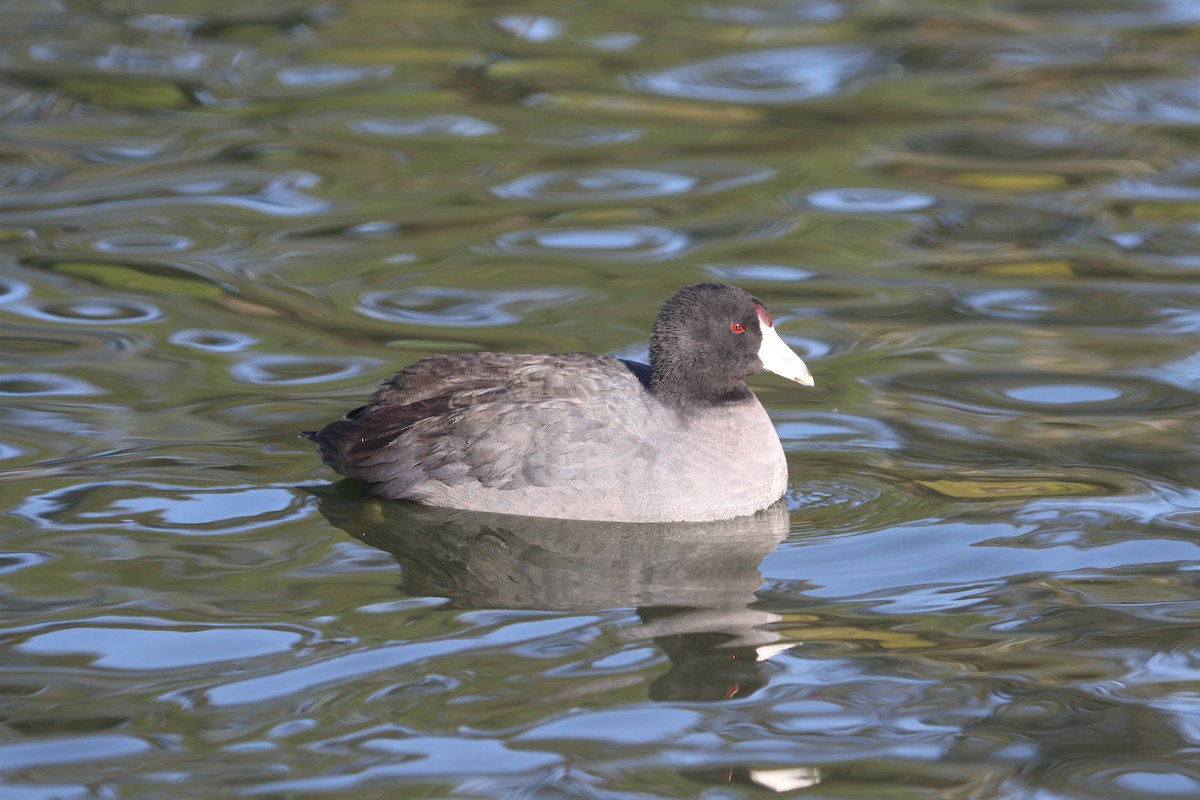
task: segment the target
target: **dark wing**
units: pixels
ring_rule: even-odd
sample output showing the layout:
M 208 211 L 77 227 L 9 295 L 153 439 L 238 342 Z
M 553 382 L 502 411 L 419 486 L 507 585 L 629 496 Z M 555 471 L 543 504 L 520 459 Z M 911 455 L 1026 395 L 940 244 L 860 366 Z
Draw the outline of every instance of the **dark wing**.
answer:
M 516 364 L 512 355 L 500 353 L 435 356 L 418 361 L 384 381 L 366 404 L 350 411 L 345 419 L 329 424 L 319 431 L 301 434 L 318 443 L 324 461 L 342 474 L 350 475 L 356 463 L 361 463 L 373 453 L 387 446 L 414 423 L 426 418 L 447 413 L 460 396 L 468 397 L 473 393 L 484 392 L 502 385 Z
M 557 486 L 585 482 L 597 488 L 626 472 L 631 460 L 646 459 L 650 450 L 649 416 L 643 385 L 622 361 L 592 354 L 541 355 L 475 354 L 426 358 L 386 381 L 367 404 L 314 436 L 327 463 L 345 475 L 364 479 L 385 497 L 419 499 L 430 483 L 490 490 Z

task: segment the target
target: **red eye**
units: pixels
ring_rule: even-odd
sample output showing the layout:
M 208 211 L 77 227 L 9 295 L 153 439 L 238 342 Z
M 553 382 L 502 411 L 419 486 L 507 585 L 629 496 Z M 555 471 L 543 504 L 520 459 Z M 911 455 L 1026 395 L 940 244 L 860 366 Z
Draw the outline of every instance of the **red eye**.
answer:
M 733 322 L 730 327 L 731 331 L 736 334 L 740 334 L 743 333 L 745 329 L 742 323 L 738 322 Z

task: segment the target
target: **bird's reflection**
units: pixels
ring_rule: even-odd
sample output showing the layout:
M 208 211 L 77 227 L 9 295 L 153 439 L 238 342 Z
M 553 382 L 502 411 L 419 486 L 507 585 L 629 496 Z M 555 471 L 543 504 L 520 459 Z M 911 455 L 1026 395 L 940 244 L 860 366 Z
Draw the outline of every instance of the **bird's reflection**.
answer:
M 772 651 L 776 636 L 760 627 L 778 617 L 752 606 L 762 581 L 758 566 L 788 533 L 788 515 L 783 502 L 753 516 L 711 523 L 646 524 L 570 521 L 437 509 L 364 496 L 355 481 L 343 481 L 331 487 L 314 489 L 320 511 L 334 526 L 394 556 L 402 567 L 404 591 L 410 595 L 447 597 L 455 607 L 584 611 L 636 607 L 641 624 L 623 633 L 629 640 L 653 640 L 671 660 L 672 668 L 649 686 L 653 699 L 716 700 L 749 695 L 764 684 L 759 660 Z

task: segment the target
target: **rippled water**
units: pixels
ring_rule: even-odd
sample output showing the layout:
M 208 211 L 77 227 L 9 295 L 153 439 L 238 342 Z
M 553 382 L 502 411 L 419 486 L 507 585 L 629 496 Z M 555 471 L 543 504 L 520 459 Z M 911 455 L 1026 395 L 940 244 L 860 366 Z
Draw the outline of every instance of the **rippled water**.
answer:
M 1200 356 L 1200 6 L 1190 0 L 889 3 L 827 0 L 615 4 L 114 0 L 0 1 L 0 464 L 3 480 L 0 795 L 6 798 L 287 797 L 756 797 L 777 792 L 824 798 L 1193 798 L 1200 795 L 1200 502 L 1196 410 Z M 297 432 L 336 418 L 400 365 L 430 353 L 485 349 L 643 354 L 655 309 L 680 284 L 727 279 L 761 296 L 818 379 L 814 390 L 756 378 L 790 457 L 788 501 L 754 518 L 710 526 L 612 526 L 441 513 L 363 498 L 325 469 Z

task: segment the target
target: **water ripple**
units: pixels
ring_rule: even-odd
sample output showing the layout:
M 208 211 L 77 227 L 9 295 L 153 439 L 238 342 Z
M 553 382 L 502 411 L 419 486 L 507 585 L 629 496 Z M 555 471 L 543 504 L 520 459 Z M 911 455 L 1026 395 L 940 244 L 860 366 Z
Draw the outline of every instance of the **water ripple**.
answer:
M 12 306 L 8 309 L 26 316 L 51 322 L 75 325 L 122 325 L 151 322 L 163 318 L 163 313 L 154 305 L 139 301 L 101 297 L 81 297 L 47 300 L 39 300 L 24 302 Z
M 224 626 L 174 631 L 164 627 L 132 627 L 140 622 L 160 626 L 165 625 L 160 620 L 121 619 L 121 625 L 86 625 L 62 628 L 36 633 L 15 646 L 16 651 L 41 656 L 85 656 L 91 666 L 103 669 L 149 671 L 180 669 L 228 661 L 241 661 L 289 651 L 304 638 L 299 632 L 274 629 Z
M 63 170 L 55 168 L 36 168 L 3 163 L 0 167 L 0 188 L 28 190 L 33 187 L 49 183 L 63 175 Z
M 125 480 L 107 480 L 103 482 L 79 482 L 67 487 L 34 494 L 21 501 L 11 513 L 48 530 L 152 531 L 176 535 L 219 535 L 237 533 L 299 519 L 306 515 L 307 501 L 290 487 L 253 486 L 204 488 Z
M 30 45 L 23 53 L 17 52 L 18 62 L 43 74 L 47 72 L 118 74 L 128 76 L 149 76 L 159 78 L 196 80 L 202 75 L 209 79 L 229 75 L 243 53 L 240 47 L 191 40 L 186 48 L 160 48 L 124 45 L 99 41 L 47 41 Z
M 808 512 L 821 508 L 839 507 L 849 509 L 855 509 L 878 501 L 884 494 L 880 487 L 842 481 L 809 480 L 788 492 L 789 510 L 801 509 Z
M 819 210 L 841 213 L 890 214 L 906 213 L 925 209 L 935 204 L 938 200 L 930 195 L 902 190 L 868 187 L 839 187 L 787 195 L 786 200 L 792 205 L 807 205 Z
M 1097 190 L 1097 195 L 1123 213 L 1131 215 L 1133 207 L 1143 211 L 1148 204 L 1200 203 L 1200 163 L 1193 162 L 1149 176 L 1120 178 Z M 1166 215 L 1175 216 L 1174 210 L 1167 210 Z
M 532 173 L 492 188 L 490 193 L 505 199 L 528 199 L 558 201 L 609 201 L 646 198 L 685 193 L 694 189 L 699 181 L 690 176 L 650 169 L 599 167 L 587 170 Z
M 833 95 L 844 91 L 849 84 L 866 78 L 877 53 L 869 49 L 855 46 L 830 45 L 754 51 L 726 56 L 654 72 L 631 75 L 625 80 L 632 88 L 663 95 L 722 102 L 775 104 L 799 102 Z
M 547 42 L 559 39 L 562 35 L 566 28 L 566 23 L 556 18 L 540 15 L 514 14 L 505 14 L 492 19 L 495 25 L 509 34 L 516 38 L 532 42 Z
M 423 286 L 406 289 L 375 292 L 364 295 L 357 308 L 362 313 L 373 318 L 394 322 L 441 327 L 481 327 L 509 325 L 525 321 L 531 313 L 570 304 L 592 296 L 589 291 L 563 288 L 531 288 L 497 291 L 463 290 L 446 287 Z
M 1128 156 L 1137 146 L 1125 140 L 1107 137 L 1084 126 L 1054 125 L 1010 124 L 1006 125 L 965 125 L 945 127 L 916 134 L 904 140 L 905 149 L 916 154 L 949 158 L 986 158 L 1005 162 L 1062 161 L 1068 158 L 1111 158 Z
M 991 244 L 1007 248 L 1017 244 L 1037 245 L 1044 246 L 1049 242 L 1068 240 L 1092 232 L 1099 227 L 1099 220 L 1077 208 L 1063 204 L 1040 203 L 982 204 L 948 212 L 923 221 L 920 229 L 914 236 L 914 242 L 927 247 L 961 246 L 975 244 Z
M 35 740 L 0 743 L 0 763 L 7 774 L 18 774 L 32 770 L 92 761 L 99 761 L 124 758 L 144 757 L 156 748 L 148 742 L 135 736 L 115 734 L 96 734 L 92 735 L 57 736 L 48 741 Z M 21 790 L 33 788 L 28 783 L 10 787 L 14 792 L 13 797 L 34 797 L 61 796 L 55 790 L 63 787 L 53 786 L 49 787 L 39 786 L 29 793 Z M 67 797 L 82 797 L 87 795 L 72 791 Z M 42 792 L 40 788 L 51 788 L 51 792 Z
M 731 264 L 727 265 L 707 265 L 703 268 L 716 278 L 730 282 L 753 281 L 788 283 L 806 280 L 818 276 L 817 272 L 792 266 L 775 264 Z
M 200 350 L 215 352 L 237 352 L 245 349 L 258 342 L 257 338 L 244 333 L 228 331 L 196 329 L 186 329 L 170 333 L 169 339 L 171 343 Z
M 442 785 L 447 784 L 447 776 L 487 785 L 489 795 L 503 787 L 513 789 L 532 774 L 550 774 L 565 769 L 566 759 L 557 754 L 524 747 L 514 748 L 501 739 L 483 738 L 474 733 L 470 736 L 374 736 L 355 743 L 363 756 L 373 762 L 346 774 L 326 774 L 279 780 L 267 780 L 253 787 L 247 794 L 273 796 L 349 795 L 359 792 L 366 785 L 398 785 L 423 780 Z
M 1085 798 L 1144 798 L 1148 800 L 1188 800 L 1200 796 L 1200 773 L 1186 768 L 1176 759 L 1149 757 L 1145 752 L 1123 756 L 1113 756 L 1056 765 L 1046 777 L 1046 784 L 1055 787 L 1055 794 Z
M 474 117 L 455 114 L 436 114 L 418 117 L 380 117 L 355 120 L 345 122 L 346 127 L 355 133 L 363 135 L 386 137 L 438 136 L 448 135 L 466 137 L 474 137 L 499 133 L 501 129 L 497 126 Z
M 249 356 L 229 369 L 234 378 L 244 383 L 268 386 L 289 386 L 308 385 L 341 380 L 367 373 L 379 366 L 381 362 L 375 358 L 350 356 L 321 356 L 276 354 L 257 354 Z
M 61 363 L 64 372 L 74 372 L 80 365 L 94 364 L 99 360 L 107 360 L 115 353 L 128 353 L 136 350 L 144 344 L 144 339 L 121 330 L 53 328 L 8 325 L 0 335 L 0 355 L 14 363 L 35 362 L 42 366 Z
M 182 252 L 193 249 L 195 242 L 185 235 L 165 232 L 131 231 L 119 233 L 95 234 L 91 244 L 94 249 L 103 253 L 133 255 L 166 254 Z
M 308 658 L 295 662 L 281 673 L 279 669 L 249 671 L 206 692 L 205 701 L 213 705 L 226 707 L 284 700 L 292 701 L 303 694 L 334 685 L 363 680 L 382 672 L 394 672 L 439 659 L 466 657 L 498 647 L 510 648 L 525 641 L 536 641 L 548 635 L 557 635 L 559 643 L 571 630 L 596 626 L 597 618 L 588 616 L 545 617 L 535 621 L 502 626 L 497 630 L 479 630 L 475 635 L 446 638 L 436 642 L 399 642 L 371 648 L 337 648 L 310 654 Z
M 579 147 L 590 147 L 630 143 L 642 137 L 645 132 L 641 128 L 609 126 L 571 126 L 551 130 L 534 132 L 531 137 L 536 142 L 558 146 Z
M 349 87 L 355 84 L 378 82 L 389 79 L 395 73 L 391 65 L 358 65 L 327 63 L 325 64 L 303 64 L 286 66 L 275 72 L 274 77 L 280 86 L 310 90 L 315 87 L 328 88 Z
M 1142 261 L 1186 268 L 1200 268 L 1200 222 L 1170 226 L 1159 230 L 1127 232 L 1111 235 L 1108 239 L 1122 249 L 1137 256 Z
M 78 121 L 71 118 L 40 121 L 36 124 L 9 126 L 6 130 L 8 139 L 23 149 L 38 153 L 48 153 L 47 159 L 53 164 L 66 159 L 72 162 L 97 163 L 120 163 L 154 161 L 161 167 L 164 163 L 196 157 L 182 146 L 183 136 L 177 126 L 150 123 L 145 117 L 97 117 L 93 115 L 85 121 Z M 53 171 L 49 175 L 56 178 L 62 171 Z M 108 179 L 119 185 L 111 174 Z
M 663 261 L 680 256 L 692 246 L 692 239 L 688 234 L 674 229 L 654 226 L 627 225 L 602 228 L 553 228 L 518 231 L 498 236 L 494 245 L 500 250 L 510 254 L 559 258 L 573 257 L 607 261 Z
M 722 5 L 708 3 L 698 8 L 698 13 L 706 19 L 717 21 L 725 21 L 748 25 L 796 25 L 829 24 L 843 18 L 846 13 L 845 4 L 834 0 L 806 0 L 800 3 L 793 0 L 757 0 L 757 2 Z
M 22 299 L 28 295 L 29 291 L 29 286 L 25 283 L 11 276 L 0 275 L 0 304 L 7 303 Z
M 1108 378 L 1093 376 L 1067 376 L 1031 372 L 972 370 L 914 372 L 893 378 L 888 383 L 915 398 L 925 397 L 947 407 L 970 409 L 991 414 L 1002 411 L 1011 416 L 1038 413 L 1070 414 L 1074 416 L 1143 417 L 1149 414 L 1183 410 L 1194 405 L 1195 399 L 1191 394 L 1157 381 L 1134 377 Z
M 21 112 L 27 109 L 38 97 L 34 92 L 24 90 L 9 86 L 0 87 L 0 119 L 7 122 L 9 117 L 15 117 Z
M 1155 79 L 1111 84 L 1091 89 L 1083 94 L 1066 95 L 1051 100 L 1049 104 L 1062 108 L 1069 108 L 1090 118 L 1110 122 L 1172 126 L 1194 126 L 1200 123 L 1200 89 L 1192 79 Z
M 1155 148 L 1146 146 L 1135 140 L 1101 134 L 1085 126 L 1013 123 L 1002 125 L 959 125 L 925 131 L 905 138 L 897 150 L 872 158 L 872 163 L 884 166 L 909 178 L 920 177 L 974 188 L 1018 193 L 1062 189 L 1079 182 L 1109 175 L 1153 171 L 1161 159 Z
M 21 570 L 50 562 L 52 557 L 43 553 L 31 552 L 20 552 L 11 550 L 0 555 L 0 575 L 13 573 Z M 5 452 L 0 448 L 0 458 L 11 457 Z
M 532 173 L 492 188 L 491 193 L 504 199 L 525 199 L 563 202 L 632 200 L 700 192 L 706 193 L 767 180 L 775 174 L 773 170 L 742 162 L 710 160 L 670 162 L 641 168 L 599 168 Z
M 1006 10 L 1017 13 L 1044 15 L 1089 26 L 1141 29 L 1163 26 L 1187 25 L 1200 22 L 1200 7 L 1189 0 L 1134 0 L 1093 5 L 1081 5 L 1071 0 L 1009 0 Z
M 297 134 L 328 141 L 387 145 L 390 140 L 421 138 L 440 139 L 446 137 L 474 138 L 502 133 L 502 129 L 497 125 L 474 116 L 444 113 L 438 114 L 385 114 L 375 110 L 349 110 L 333 113 L 316 113 L 296 120 L 289 126 Z
M 1088 287 L 1071 287 L 1034 289 L 991 289 L 980 291 L 963 292 L 958 295 L 958 306 L 970 316 L 986 319 L 1023 320 L 1048 325 L 1114 326 L 1131 323 L 1145 325 L 1155 320 L 1168 320 L 1173 326 L 1188 324 L 1187 314 L 1196 312 L 1156 295 L 1132 296 L 1122 293 L 1092 290 Z M 1180 294 L 1174 301 L 1192 297 L 1190 292 Z
M 98 395 L 104 393 L 99 388 L 81 379 L 47 372 L 24 372 L 0 375 L 0 396 L 16 399 L 30 397 Z
M 96 181 L 65 182 L 62 188 L 30 192 L 0 191 L 0 208 L 14 209 L 0 213 L 0 224 L 44 224 L 48 220 L 71 219 L 101 213 L 126 215 L 129 211 L 175 207 L 196 210 L 205 207 L 225 207 L 277 217 L 307 216 L 329 211 L 332 203 L 307 193 L 320 182 L 316 174 L 297 170 L 279 173 L 251 169 L 166 171 L 160 168 L 153 174 L 127 176 Z
M 782 419 L 776 426 L 780 437 L 789 453 L 799 445 L 806 451 L 825 449 L 841 451 L 856 450 L 866 451 L 901 450 L 902 442 L 897 433 L 884 422 L 859 415 L 844 413 L 808 413 L 798 420 Z
M 788 508 L 791 513 L 791 529 L 794 534 L 798 532 L 845 533 L 871 531 L 927 517 L 944 503 L 939 498 L 906 489 L 875 476 L 863 474 L 850 479 L 826 479 L 814 476 L 793 484 L 786 496 Z

